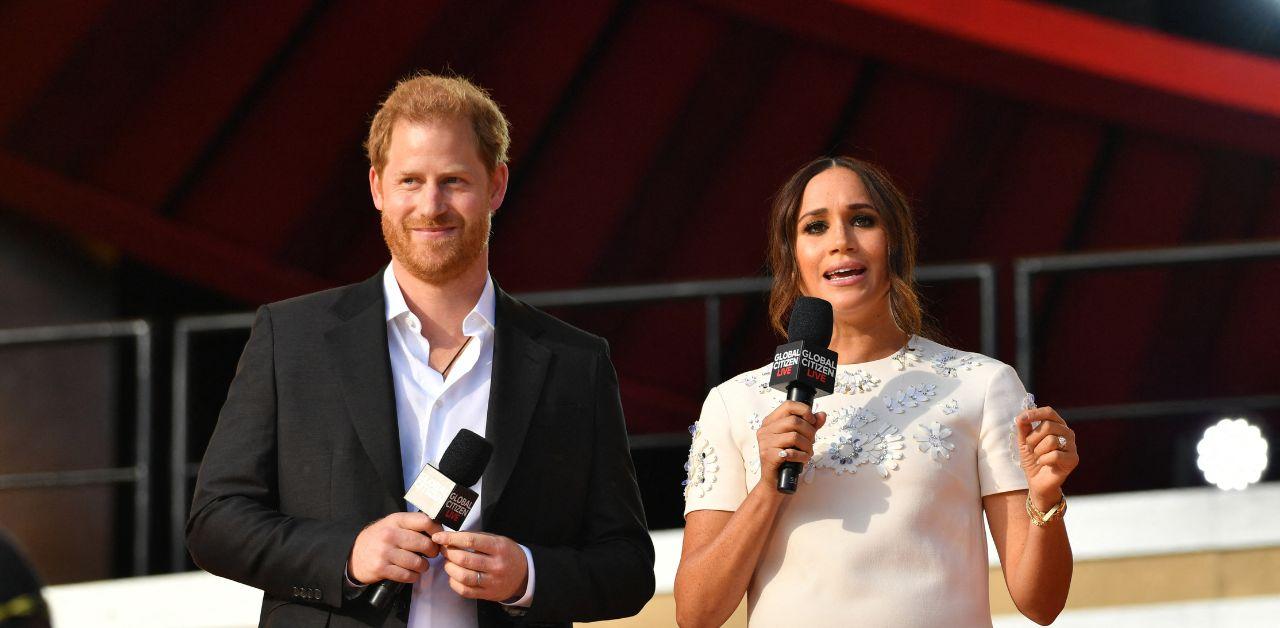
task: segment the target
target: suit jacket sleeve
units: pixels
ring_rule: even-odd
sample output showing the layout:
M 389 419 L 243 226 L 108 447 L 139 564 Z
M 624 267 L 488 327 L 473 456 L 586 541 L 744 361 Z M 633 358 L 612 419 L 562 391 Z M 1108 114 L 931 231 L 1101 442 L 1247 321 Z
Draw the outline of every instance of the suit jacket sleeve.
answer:
M 590 460 L 588 508 L 579 543 L 571 547 L 548 547 L 529 545 L 537 574 L 533 602 L 525 619 L 532 622 L 590 621 L 630 616 L 638 613 L 654 594 L 654 549 L 648 532 L 630 453 L 620 399 L 617 377 L 605 343 L 597 356 L 594 381 L 594 438 L 592 451 L 582 453 Z
M 353 524 L 291 516 L 279 510 L 277 440 L 276 353 L 270 307 L 260 307 L 198 475 L 191 512 L 187 522 L 187 544 L 195 563 L 210 572 L 263 590 L 271 596 L 339 607 L 343 604 L 342 584 L 346 562 L 360 528 Z

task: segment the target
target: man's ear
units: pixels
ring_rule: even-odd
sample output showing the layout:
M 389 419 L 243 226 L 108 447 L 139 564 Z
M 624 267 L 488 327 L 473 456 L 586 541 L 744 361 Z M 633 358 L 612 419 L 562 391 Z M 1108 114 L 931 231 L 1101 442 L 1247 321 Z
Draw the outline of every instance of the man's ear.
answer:
M 490 213 L 495 212 L 501 205 L 504 200 L 508 185 L 509 177 L 509 170 L 507 164 L 501 162 L 494 170 L 490 179 Z
M 378 211 L 382 211 L 383 207 L 383 198 L 380 186 L 380 177 L 375 168 L 371 166 L 369 170 L 369 179 L 370 191 L 373 202 Z

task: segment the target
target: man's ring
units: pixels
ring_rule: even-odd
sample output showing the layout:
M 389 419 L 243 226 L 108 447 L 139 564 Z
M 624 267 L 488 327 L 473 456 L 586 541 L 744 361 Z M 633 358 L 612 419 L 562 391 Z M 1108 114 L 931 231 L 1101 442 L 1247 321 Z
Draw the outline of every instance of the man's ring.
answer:
M 476 581 L 476 586 L 477 588 L 481 586 L 482 582 L 482 580 L 483 572 L 476 572 L 477 576 Z
M 1058 444 L 1058 449 L 1064 451 L 1066 450 L 1068 441 L 1066 437 L 1062 436 L 1057 436 Z

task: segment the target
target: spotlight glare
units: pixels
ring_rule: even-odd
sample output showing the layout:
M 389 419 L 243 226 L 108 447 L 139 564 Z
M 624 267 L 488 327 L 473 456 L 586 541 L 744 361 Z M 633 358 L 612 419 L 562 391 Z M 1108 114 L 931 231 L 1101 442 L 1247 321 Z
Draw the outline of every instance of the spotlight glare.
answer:
M 1268 443 L 1258 427 L 1241 418 L 1223 418 L 1216 424 L 1207 428 L 1197 446 L 1198 457 L 1197 464 L 1207 481 L 1224 490 L 1243 490 L 1249 485 L 1259 480 L 1268 463 Z

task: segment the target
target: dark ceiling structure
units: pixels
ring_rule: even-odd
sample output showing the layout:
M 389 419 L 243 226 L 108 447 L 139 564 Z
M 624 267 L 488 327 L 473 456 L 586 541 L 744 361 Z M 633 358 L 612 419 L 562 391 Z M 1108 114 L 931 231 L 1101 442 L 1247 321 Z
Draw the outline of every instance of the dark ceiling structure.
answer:
M 1001 329 L 1009 329 L 1007 268 L 1018 256 L 1280 238 L 1280 62 L 1040 3 L 999 0 L 901 2 L 897 0 L 598 0 L 366 2 L 327 0 L 221 3 L 87 0 L 73 4 L 16 0 L 0 6 L 0 209 L 107 246 L 157 271 L 250 305 L 362 279 L 387 260 L 368 190 L 361 142 L 376 104 L 397 78 L 419 69 L 465 74 L 490 89 L 513 122 L 512 188 L 496 220 L 492 264 L 495 279 L 514 292 L 761 274 L 768 198 L 797 166 L 818 154 L 845 152 L 883 164 L 918 204 L 923 263 L 990 259 L 1003 268 Z M 1074 406 L 1140 400 L 1275 392 L 1280 351 L 1273 329 L 1280 302 L 1272 263 L 1107 274 L 1038 284 L 1040 356 L 1034 387 L 1043 399 Z M 673 432 L 695 417 L 703 394 L 699 304 L 677 303 L 566 314 L 611 340 L 634 432 Z M 760 299 L 739 299 L 722 311 L 727 375 L 761 364 L 772 344 Z M 935 318 L 960 347 L 977 347 L 972 294 L 946 287 L 930 292 Z M 999 357 L 1011 361 L 1011 337 L 1004 333 Z

